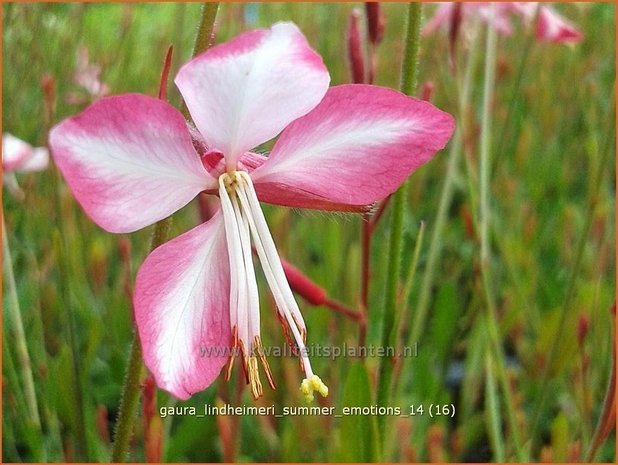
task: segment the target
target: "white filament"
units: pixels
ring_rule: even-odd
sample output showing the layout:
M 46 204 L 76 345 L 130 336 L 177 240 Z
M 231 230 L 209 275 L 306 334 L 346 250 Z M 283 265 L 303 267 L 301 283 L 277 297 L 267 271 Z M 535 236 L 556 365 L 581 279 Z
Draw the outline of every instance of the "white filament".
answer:
M 260 325 L 259 298 L 255 273 L 252 256 L 249 226 L 247 218 L 242 215 L 236 198 L 232 202 L 236 219 L 240 229 L 240 235 L 243 259 L 246 276 L 248 295 L 248 323 L 247 327 L 249 336 L 249 340 L 246 346 L 248 350 L 252 348 L 255 343 L 255 336 L 260 336 Z
M 250 178 L 245 172 L 237 172 L 238 186 L 237 193 L 244 216 L 248 221 L 256 248 L 263 270 L 279 311 L 284 315 L 291 329 L 299 349 L 299 354 L 307 377 L 314 376 L 300 329 L 305 330 L 304 321 L 291 291 L 272 237 L 268 228 Z
M 253 239 L 265 276 L 274 297 L 278 312 L 284 317 L 292 331 L 307 378 L 313 377 L 313 373 L 304 341 L 305 324 L 286 277 L 276 248 L 260 206 L 250 178 L 244 171 L 223 174 L 219 179 L 219 192 L 222 206 L 230 266 L 230 317 L 232 328 L 236 325 L 239 337 L 250 356 L 255 344 L 255 336 L 260 336 L 259 298 L 251 251 L 251 238 Z
M 249 303 L 247 299 L 247 272 L 243 255 L 243 250 L 241 234 L 241 229 L 239 225 L 235 214 L 233 205 L 224 183 L 224 178 L 220 176 L 219 183 L 219 192 L 222 206 L 230 266 L 230 321 L 232 328 L 236 326 L 238 333 L 238 337 L 243 343 L 246 350 L 250 349 L 249 343 L 250 341 L 249 336 L 248 319 Z

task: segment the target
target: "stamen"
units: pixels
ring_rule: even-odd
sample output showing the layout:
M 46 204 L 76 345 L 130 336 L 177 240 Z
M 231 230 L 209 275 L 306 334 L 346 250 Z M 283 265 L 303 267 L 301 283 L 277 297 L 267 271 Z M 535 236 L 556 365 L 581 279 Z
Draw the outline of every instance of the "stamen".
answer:
M 302 381 L 300 389 L 304 396 L 306 401 L 309 403 L 314 400 L 314 392 L 319 392 L 322 397 L 327 397 L 329 392 L 328 388 L 317 375 L 312 375 Z
M 292 348 L 294 348 L 294 345 L 289 333 L 289 327 L 287 322 L 284 316 L 277 309 L 276 313 L 279 320 L 282 326 L 287 344 Z
M 231 377 L 232 367 L 233 369 L 234 362 L 238 349 L 238 336 L 237 327 L 233 325 L 232 334 L 232 344 L 231 342 L 232 349 L 229 360 L 225 376 L 225 381 L 229 381 Z
M 304 321 L 286 278 L 273 240 L 271 236 L 249 176 L 242 171 L 235 174 L 239 180 L 237 193 L 240 204 L 248 220 L 258 254 L 268 282 L 278 307 L 285 317 L 298 346 L 300 360 L 305 373 L 310 380 L 314 375 L 309 361 L 305 343 L 306 333 Z
M 249 374 L 246 349 L 244 343 L 242 339 L 239 339 L 239 344 L 241 352 L 242 364 L 244 374 L 246 383 L 249 384 L 250 381 Z
M 236 195 L 232 201 L 236 219 L 240 229 L 239 234 L 242 251 L 245 273 L 244 277 L 246 282 L 248 292 L 247 311 L 247 329 L 248 333 L 247 346 L 254 336 L 260 333 L 260 325 L 259 298 L 256 278 L 252 254 L 248 219 L 242 215 Z
M 228 189 L 231 181 L 229 175 L 223 175 L 219 177 L 219 195 L 221 198 L 221 207 L 223 210 L 223 220 L 225 224 L 225 234 L 230 265 L 230 320 L 232 327 L 236 327 L 237 331 L 236 339 L 241 342 L 241 348 L 245 345 L 248 340 L 247 291 L 246 267 L 242 255 L 242 244 L 240 236 L 240 231 L 232 202 L 228 193 Z
M 273 376 L 266 357 L 264 353 L 260 337 L 259 335 L 256 335 L 254 339 L 254 351 L 258 354 L 267 377 L 268 382 L 272 390 L 276 390 L 276 387 Z
M 289 285 L 275 245 L 271 235 L 254 188 L 251 180 L 248 174 L 244 172 L 238 172 L 237 176 L 245 181 L 243 183 L 239 178 L 239 185 L 243 187 L 246 185 L 247 189 L 241 189 L 240 192 L 245 195 L 251 215 L 254 219 L 258 235 L 263 239 L 264 249 L 269 263 L 278 282 L 282 284 L 281 289 L 284 298 L 299 328 L 305 327 L 305 323 L 299 308 Z
M 283 294 L 283 288 L 289 287 L 284 275 L 282 280 L 275 275 L 274 268 L 266 253 L 265 247 L 268 243 L 267 240 L 270 239 L 270 245 L 275 251 L 275 255 L 278 259 L 274 245 L 267 229 L 267 236 L 260 235 L 257 229 L 255 221 L 255 210 L 249 208 L 250 204 L 245 190 L 241 187 L 237 193 L 242 207 L 248 220 L 259 257 L 266 277 L 278 307 L 285 317 L 290 328 L 299 347 L 304 347 L 296 320 L 292 317 L 288 303 Z M 305 365 L 309 365 L 306 355 L 301 353 L 300 357 Z M 262 214 L 258 204 L 258 215 Z M 280 262 L 278 262 L 282 272 L 283 272 Z M 307 371 L 311 372 L 310 365 Z
M 221 200 L 228 252 L 230 269 L 230 321 L 232 326 L 238 330 L 239 306 L 239 292 L 238 285 L 242 270 L 242 266 L 239 262 L 240 241 L 237 232 L 237 227 L 231 201 L 227 191 L 226 181 L 229 182 L 226 175 L 222 175 L 219 179 L 219 192 Z
M 263 395 L 263 390 L 259 375 L 257 359 L 254 354 L 248 357 L 248 365 L 249 381 L 251 388 L 252 394 L 255 400 L 256 400 Z
M 293 314 L 292 313 L 292 318 L 294 321 L 296 325 L 296 326 L 300 328 L 301 336 L 304 343 L 306 344 L 307 334 L 306 327 L 298 322 L 295 315 Z
M 287 280 L 275 245 L 269 230 L 250 178 L 247 173 L 235 171 L 221 175 L 219 179 L 219 190 L 224 216 L 230 263 L 230 319 L 233 325 L 233 353 L 228 364 L 226 379 L 230 377 L 234 361 L 235 349 L 240 348 L 243 369 L 246 381 L 251 387 L 252 395 L 256 400 L 264 393 L 259 374 L 258 356 L 262 364 L 271 388 L 276 389 L 272 374 L 262 347 L 259 335 L 260 328 L 259 299 L 251 252 L 251 239 L 252 237 L 267 280 L 277 304 L 277 315 L 283 326 L 287 341 L 298 355 L 301 368 L 306 376 L 301 385 L 301 390 L 308 401 L 313 400 L 313 393 L 317 391 L 323 396 L 328 395 L 328 389 L 318 376 L 313 373 L 306 348 L 306 327 L 301 313 Z M 289 328 L 294 336 L 295 345 L 290 337 Z

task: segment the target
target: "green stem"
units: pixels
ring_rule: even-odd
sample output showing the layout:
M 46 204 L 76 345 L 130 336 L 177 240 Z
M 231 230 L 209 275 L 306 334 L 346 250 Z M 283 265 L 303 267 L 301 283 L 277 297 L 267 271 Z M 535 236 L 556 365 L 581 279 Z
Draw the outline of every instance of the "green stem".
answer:
M 612 428 L 607 426 L 612 423 L 612 419 L 615 415 L 616 385 L 616 356 L 614 351 L 612 354 L 612 368 L 608 379 L 606 391 L 601 410 L 601 414 L 598 421 L 592 440 L 585 456 L 585 462 L 590 463 L 594 462 L 598 450 L 606 439 Z
M 612 142 L 616 139 L 613 127 L 615 120 L 615 82 L 611 100 L 612 104 L 605 119 L 607 125 L 604 131 L 606 137 L 602 146 L 601 159 L 598 165 L 593 184 L 593 190 L 590 194 L 589 205 L 583 230 L 578 242 L 576 249 L 575 259 L 570 273 L 564 300 L 560 313 L 558 327 L 554 334 L 543 372 L 541 384 L 540 396 L 534 408 L 535 415 L 529 430 L 529 436 L 532 440 L 531 446 L 535 439 L 534 434 L 538 426 L 547 396 L 549 381 L 560 343 L 562 341 L 568 314 L 572 306 L 576 281 L 580 275 L 580 269 L 589 233 L 593 222 L 603 177 L 608 168 L 606 164 L 609 157 L 614 151 Z
M 495 154 L 504 154 L 503 149 L 507 132 L 508 129 L 513 120 L 512 113 L 518 100 L 519 92 L 523 79 L 524 73 L 528 59 L 529 53 L 532 48 L 532 44 L 536 42 L 536 34 L 528 34 L 518 65 L 517 70 L 516 78 L 511 90 L 510 97 L 503 125 L 498 140 L 498 146 Z M 531 24 L 536 24 L 538 17 L 539 8 L 537 7 L 534 17 L 531 21 Z
M 60 273 L 67 278 L 62 280 L 61 289 L 63 300 L 66 304 L 67 311 L 62 313 L 62 323 L 64 332 L 67 336 L 67 343 L 70 350 L 70 360 L 73 379 L 71 380 L 75 406 L 73 422 L 73 433 L 75 437 L 75 450 L 76 458 L 80 461 L 89 461 L 89 444 L 85 417 L 86 413 L 84 400 L 81 364 L 79 356 L 80 352 L 79 348 L 75 318 L 75 309 L 74 298 L 68 283 L 73 275 L 73 271 L 67 258 L 66 252 L 69 248 L 65 241 L 67 237 L 62 224 L 52 234 L 52 239 Z M 58 206 L 61 210 L 60 195 L 60 190 L 57 189 Z M 54 177 L 58 179 L 60 175 L 58 171 Z
M 198 29 L 194 45 L 192 56 L 194 57 L 206 50 L 211 46 L 213 35 L 215 21 L 219 6 L 219 2 L 206 2 L 202 5 L 201 20 Z
M 418 263 L 424 237 L 425 229 L 425 222 L 421 220 L 416 241 L 412 260 L 403 290 L 401 300 L 401 310 L 405 309 L 408 305 L 409 300 L 415 280 Z
M 124 380 L 119 410 L 119 414 L 114 433 L 115 440 L 113 446 L 111 458 L 111 462 L 122 462 L 126 461 L 134 424 L 134 420 L 141 392 L 141 386 L 144 374 L 141 346 L 137 332 L 134 332 L 131 348 L 130 356 Z
M 422 17 L 422 4 L 418 3 L 409 3 L 408 7 L 406 44 L 405 53 L 403 58 L 400 88 L 402 92 L 408 95 L 412 95 L 416 93 L 418 78 L 418 64 L 420 48 L 420 29 Z
M 483 102 L 481 128 L 480 153 L 480 235 L 481 248 L 480 255 L 483 281 L 488 307 L 491 311 L 496 311 L 489 277 L 490 273 L 489 231 L 490 215 L 489 171 L 490 163 L 491 137 L 492 124 L 491 113 L 491 103 L 493 99 L 493 92 L 495 81 L 496 49 L 497 34 L 494 27 L 488 26 L 487 31 L 486 56 L 484 75 Z
M 427 260 L 416 307 L 414 319 L 408 340 L 408 346 L 416 343 L 424 330 L 428 311 L 430 298 L 434 282 L 435 272 L 442 247 L 442 237 L 447 215 L 451 204 L 456 180 L 463 143 L 465 112 L 469 103 L 473 72 L 478 54 L 478 34 L 474 33 L 470 51 L 468 55 L 463 81 L 458 81 L 458 119 L 457 126 L 450 145 L 447 168 L 441 191 L 438 209 L 430 240 Z
M 135 333 L 132 341 L 129 360 L 122 388 L 121 398 L 112 451 L 112 462 L 123 462 L 127 458 L 130 440 L 132 436 L 137 408 L 140 399 L 142 378 L 144 374 L 141 346 L 137 333 Z M 195 56 L 204 51 L 211 45 L 214 23 L 219 6 L 219 2 L 208 2 L 203 5 L 200 23 L 192 56 Z M 167 240 L 171 224 L 171 217 L 158 222 L 155 226 L 151 246 L 152 251 Z M 181 110 L 185 117 L 189 118 L 187 107 L 183 102 Z
M 494 375 L 494 371 L 491 352 L 488 344 L 486 344 L 485 359 L 485 363 L 486 377 L 485 381 L 486 403 L 486 413 L 489 426 L 488 432 L 494 452 L 494 460 L 501 463 L 505 461 L 505 456 L 503 444 L 502 429 L 502 421 L 499 403 L 497 388 Z
M 490 244 L 489 228 L 491 215 L 489 182 L 492 120 L 491 105 L 495 83 L 496 53 L 497 34 L 494 27 L 487 26 L 486 57 L 484 75 L 483 103 L 481 127 L 480 156 L 480 233 L 481 249 L 480 254 L 482 279 L 486 303 L 486 314 L 490 342 L 497 366 L 498 376 L 505 400 L 507 418 L 511 435 L 519 461 L 526 461 L 524 450 L 521 445 L 519 429 L 516 417 L 511 389 L 504 362 L 504 357 L 491 279 Z M 499 454 L 502 448 L 501 446 L 493 452 Z M 487 372 L 485 376 L 491 376 Z
M 21 374 L 24 387 L 24 394 L 30 413 L 30 419 L 33 425 L 40 430 L 41 425 L 32 371 L 32 365 L 28 350 L 17 293 L 16 284 L 14 276 L 11 256 L 4 219 L 4 214 L 2 211 L 2 239 L 3 269 L 6 279 L 5 283 L 7 288 L 8 304 L 6 308 L 7 314 L 12 325 L 15 336 L 15 349 L 21 369 Z
M 405 182 L 393 196 L 392 207 L 392 219 L 389 249 L 388 270 L 386 288 L 386 297 L 383 321 L 381 342 L 383 347 L 394 346 L 394 340 L 398 333 L 395 323 L 397 322 L 400 307 L 397 303 L 397 293 L 399 284 L 401 261 L 402 234 L 406 192 L 406 184 Z M 418 70 L 418 58 L 420 47 L 420 28 L 422 12 L 422 5 L 418 3 L 410 3 L 408 7 L 406 46 L 402 68 L 401 81 L 401 90 L 410 96 L 416 90 Z M 389 357 L 385 357 L 380 360 L 380 367 L 377 394 L 377 405 L 387 405 L 390 397 L 393 371 L 395 359 Z M 379 431 L 385 431 L 386 416 L 378 416 L 379 426 Z
M 134 332 L 127 369 L 124 378 L 119 411 L 114 434 L 111 462 L 124 462 L 127 458 L 130 440 L 132 435 L 135 417 L 140 398 L 142 382 L 145 374 L 142 359 L 142 353 L 140 341 L 137 332 Z M 171 218 L 167 218 L 156 223 L 151 243 L 151 251 L 158 247 L 166 241 L 169 234 L 171 223 Z

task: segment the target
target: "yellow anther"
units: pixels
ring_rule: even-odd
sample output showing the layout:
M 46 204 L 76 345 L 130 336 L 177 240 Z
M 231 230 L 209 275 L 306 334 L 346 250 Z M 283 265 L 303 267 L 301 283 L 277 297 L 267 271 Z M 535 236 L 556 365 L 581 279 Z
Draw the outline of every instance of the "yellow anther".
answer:
M 306 401 L 309 403 L 314 400 L 314 392 L 318 392 L 324 397 L 328 396 L 328 388 L 317 375 L 313 375 L 311 378 L 307 378 L 303 380 L 301 384 L 300 389 L 304 396 Z
M 256 357 L 252 354 L 248 359 L 248 370 L 249 382 L 251 387 L 251 391 L 254 398 L 256 400 L 263 395 L 263 390 L 259 375 L 258 365 Z

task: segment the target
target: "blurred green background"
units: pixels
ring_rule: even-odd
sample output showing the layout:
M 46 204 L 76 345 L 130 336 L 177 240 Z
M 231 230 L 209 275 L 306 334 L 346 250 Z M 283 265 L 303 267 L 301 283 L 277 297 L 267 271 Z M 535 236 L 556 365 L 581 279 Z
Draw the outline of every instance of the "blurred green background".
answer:
M 615 298 L 615 8 L 614 4 L 556 5 L 584 34 L 584 42 L 571 46 L 535 42 L 532 32 L 517 22 L 510 37 L 499 37 L 493 120 L 491 191 L 491 277 L 520 438 L 530 447 L 530 460 L 575 461 L 588 449 L 599 416 L 612 361 L 614 319 L 609 311 Z M 385 438 L 382 457 L 386 461 L 491 461 L 497 458 L 491 430 L 497 410 L 499 435 L 509 461 L 517 460 L 500 390 L 492 408 L 485 359 L 484 292 L 479 270 L 479 242 L 475 220 L 478 198 L 478 155 L 484 60 L 482 47 L 472 70 L 470 102 L 460 115 L 456 82 L 449 66 L 446 33 L 423 38 L 420 62 L 420 83 L 433 82 L 433 104 L 455 115 L 464 131 L 463 147 L 431 292 L 428 318 L 417 341 L 419 356 L 402 361 L 391 406 L 455 404 L 455 417 L 387 417 L 385 431 L 377 431 L 376 418 L 319 416 L 197 418 L 181 416 L 163 418 L 163 461 L 372 461 L 377 436 Z M 17 176 L 25 197 L 19 200 L 3 189 L 3 208 L 12 260 L 14 274 L 41 419 L 40 427 L 30 421 L 12 320 L 3 311 L 3 461 L 109 461 L 110 444 L 132 332 L 130 289 L 136 271 L 148 252 L 151 228 L 129 235 L 111 235 L 89 221 L 53 168 L 44 172 Z M 2 3 L 2 129 L 35 145 L 45 145 L 49 126 L 82 110 L 92 97 L 74 82 L 80 50 L 101 68 L 100 78 L 113 93 L 138 92 L 155 95 L 167 46 L 174 44 L 173 73 L 190 57 L 201 7 L 198 3 L 118 4 Z M 355 309 L 359 303 L 360 216 L 316 213 L 266 206 L 265 210 L 275 241 L 282 254 L 338 300 Z M 220 5 L 215 42 L 221 42 L 244 30 L 284 20 L 295 21 L 324 60 L 335 85 L 349 82 L 345 35 L 349 14 L 362 3 L 284 3 L 250 4 L 228 3 Z M 411 177 L 405 224 L 402 280 L 407 275 L 422 220 L 426 228 L 412 293 L 404 306 L 401 340 L 405 342 L 418 299 L 449 154 L 448 147 Z M 372 405 L 379 359 L 313 359 L 313 365 L 332 392 L 320 406 Z M 386 34 L 378 49 L 377 84 L 398 87 L 406 6 L 385 3 Z M 374 236 L 367 344 L 380 345 L 389 220 L 388 209 Z M 309 342 L 335 346 L 357 344 L 358 325 L 326 308 L 314 307 L 299 299 L 309 330 Z M 278 390 L 267 390 L 257 405 L 302 406 L 298 390 L 301 377 L 295 358 L 270 359 Z M 236 375 L 226 384 L 222 379 L 184 404 L 203 408 L 204 403 L 254 404 Z M 264 344 L 280 345 L 284 337 L 277 319 L 266 318 L 273 301 L 261 279 Z M 174 237 L 200 222 L 196 200 L 174 216 Z M 142 409 L 132 447 L 132 460 L 144 461 Z M 615 462 L 615 442 L 612 434 L 597 456 L 599 461 Z M 54 87 L 55 110 L 46 109 L 42 81 Z M 466 58 L 470 30 L 463 29 L 458 49 L 462 64 Z M 554 343 L 558 354 L 545 383 L 546 357 Z M 158 393 L 158 406 L 176 405 L 165 393 Z M 178 106 L 181 100 L 171 84 L 169 101 Z M 2 306 L 9 305 L 5 275 Z M 577 250 L 583 234 L 583 256 L 577 261 Z M 587 324 L 587 333 L 578 339 L 578 329 Z M 533 432 L 531 426 L 538 413 L 540 422 Z M 561 314 L 565 325 L 557 335 Z M 538 410 L 542 390 L 547 397 Z M 436 7 L 425 5 L 426 16 Z

